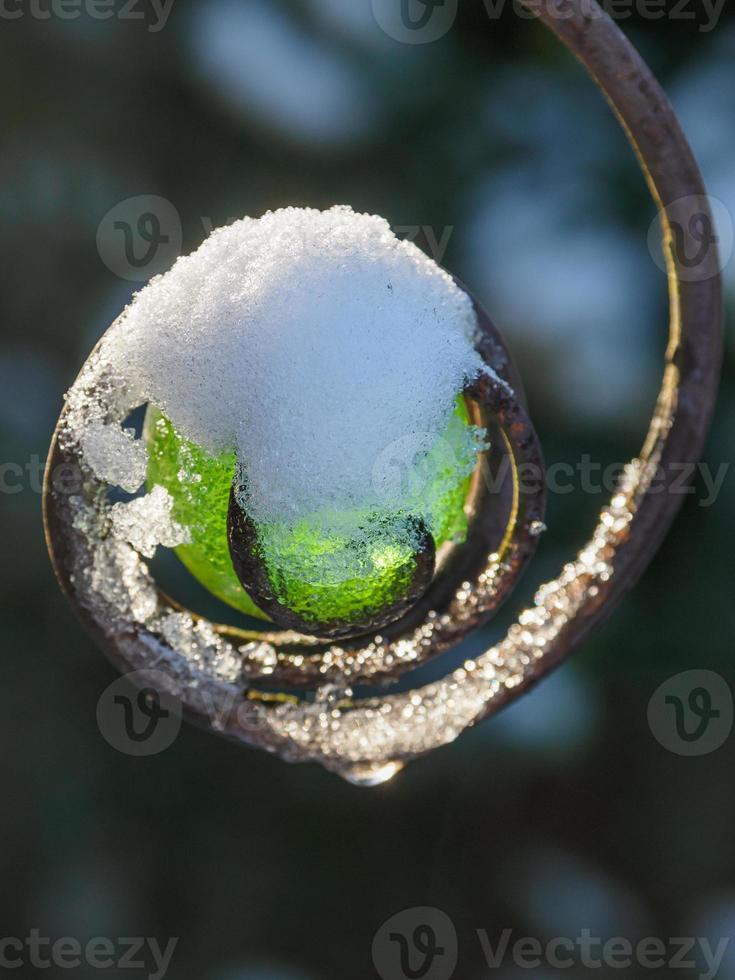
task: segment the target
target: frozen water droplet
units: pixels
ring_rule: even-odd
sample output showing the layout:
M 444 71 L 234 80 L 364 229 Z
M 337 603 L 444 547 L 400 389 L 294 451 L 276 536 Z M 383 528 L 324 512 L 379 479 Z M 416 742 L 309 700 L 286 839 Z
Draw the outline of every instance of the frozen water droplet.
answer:
M 404 763 L 399 761 L 390 761 L 385 763 L 361 763 L 339 770 L 339 774 L 342 778 L 356 786 L 371 788 L 388 782 L 404 768 Z

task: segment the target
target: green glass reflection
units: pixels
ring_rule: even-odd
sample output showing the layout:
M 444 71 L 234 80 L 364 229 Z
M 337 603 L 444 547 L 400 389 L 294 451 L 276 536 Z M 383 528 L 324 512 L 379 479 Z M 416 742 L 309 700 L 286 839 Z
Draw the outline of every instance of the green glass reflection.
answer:
M 277 600 L 307 621 L 316 623 L 336 620 L 361 621 L 398 600 L 416 571 L 411 513 L 421 512 L 438 548 L 447 541 L 463 542 L 467 532 L 467 519 L 464 508 L 482 432 L 471 425 L 464 399 L 459 395 L 453 415 L 441 439 L 410 468 L 403 512 L 350 511 L 314 514 L 293 525 L 268 524 L 257 527 L 261 555 Z M 144 435 L 149 453 L 148 486 L 161 485 L 173 496 L 173 518 L 189 529 L 190 542 L 176 547 L 177 556 L 196 579 L 218 598 L 247 615 L 267 619 L 241 585 L 231 564 L 227 536 L 227 511 L 236 462 L 234 452 L 214 456 L 180 436 L 169 420 L 152 405 L 147 412 Z

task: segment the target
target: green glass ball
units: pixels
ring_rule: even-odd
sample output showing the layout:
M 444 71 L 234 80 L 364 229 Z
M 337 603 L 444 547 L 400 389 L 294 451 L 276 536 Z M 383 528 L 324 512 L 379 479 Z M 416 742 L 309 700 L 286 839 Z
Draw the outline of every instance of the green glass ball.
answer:
M 448 542 L 463 542 L 468 529 L 465 510 L 477 449 L 464 397 L 458 396 L 455 409 L 442 438 L 424 455 L 413 472 L 414 487 L 408 491 L 404 513 L 375 510 L 355 510 L 307 515 L 292 525 L 264 524 L 257 527 L 259 557 L 275 599 L 316 632 L 322 623 L 368 623 L 403 596 L 418 572 L 415 536 L 409 534 L 412 492 L 422 508 L 424 533 L 429 532 L 436 550 Z M 248 616 L 269 619 L 240 582 L 232 563 L 228 540 L 228 506 L 237 464 L 234 452 L 213 456 L 180 435 L 172 424 L 156 407 L 148 406 L 143 435 L 149 454 L 147 486 L 162 485 L 173 498 L 173 518 L 187 529 L 190 541 L 174 549 L 190 573 L 216 597 Z

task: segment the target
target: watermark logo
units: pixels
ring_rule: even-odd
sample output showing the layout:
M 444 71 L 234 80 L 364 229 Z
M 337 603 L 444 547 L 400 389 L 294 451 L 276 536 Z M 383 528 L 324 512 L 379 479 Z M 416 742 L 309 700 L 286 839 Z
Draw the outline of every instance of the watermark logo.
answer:
M 134 282 L 145 282 L 155 275 L 168 269 L 181 253 L 182 239 L 182 226 L 179 214 L 173 204 L 165 198 L 154 195 L 139 195 L 120 202 L 107 212 L 98 227 L 96 240 L 99 255 L 109 270 L 122 279 Z
M 705 670 L 692 670 L 680 673 L 661 684 L 651 697 L 648 708 L 648 722 L 652 732 L 659 743 L 669 751 L 682 756 L 701 756 L 715 751 L 722 746 L 729 736 L 733 726 L 733 700 L 731 691 L 725 680 L 717 673 Z
M 452 472 L 457 468 L 457 455 L 448 440 L 428 432 L 415 432 L 402 437 L 389 444 L 377 457 L 372 469 L 372 482 L 374 491 L 381 501 L 388 503 L 404 497 L 416 498 L 428 490 L 437 473 Z
M 664 272 L 668 272 L 665 254 L 661 246 L 661 223 L 663 218 L 670 229 L 669 249 L 677 264 L 680 278 L 692 282 L 708 280 L 722 272 L 732 258 L 735 235 L 732 216 L 724 203 L 716 198 L 692 195 L 681 198 L 667 206 L 654 220 L 649 228 L 648 239 L 649 250 L 655 262 Z
M 390 37 L 399 42 L 413 45 L 431 43 L 440 39 L 451 29 L 457 16 L 458 0 L 371 0 L 374 18 L 382 30 Z
M 401 911 L 383 924 L 375 936 L 372 947 L 372 957 L 375 968 L 382 980 L 450 980 L 456 970 L 458 955 L 457 933 L 451 919 L 441 910 L 429 907 L 420 907 Z
M 166 675 L 152 670 L 140 670 L 120 677 L 107 687 L 99 699 L 96 714 L 98 726 L 103 736 L 112 747 L 125 754 L 138 757 L 154 755 L 166 750 L 175 740 L 181 727 L 182 715 L 181 704 L 177 699 L 161 693 L 166 687 Z

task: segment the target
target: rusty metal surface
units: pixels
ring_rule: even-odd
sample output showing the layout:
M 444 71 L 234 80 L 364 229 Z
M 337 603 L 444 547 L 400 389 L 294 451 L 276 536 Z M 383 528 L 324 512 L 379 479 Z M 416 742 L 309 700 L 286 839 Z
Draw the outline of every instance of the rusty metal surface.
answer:
M 235 644 L 267 643 L 275 653 L 265 675 L 269 684 L 306 689 L 325 682 L 366 681 L 385 684 L 451 648 L 494 615 L 510 595 L 536 550 L 538 536 L 529 530 L 543 522 L 545 501 L 542 453 L 538 438 L 526 411 L 520 382 L 504 340 L 481 305 L 472 297 L 478 320 L 477 349 L 498 377 L 496 382 L 486 378 L 467 388 L 465 396 L 473 423 L 484 426 L 491 437 L 491 449 L 481 454 L 466 507 L 470 516 L 467 541 L 449 548 L 432 583 L 403 614 L 364 635 L 326 638 L 300 632 L 295 620 L 287 631 L 268 625 L 261 629 L 243 630 L 227 624 L 210 624 L 221 637 Z M 67 421 L 67 407 L 60 417 L 49 455 L 44 506 L 49 551 L 58 578 L 72 606 L 99 642 L 101 624 L 91 624 L 74 570 L 73 550 L 69 540 L 76 537 L 65 494 L 56 492 L 49 475 L 68 469 L 79 472 L 78 483 L 83 483 L 78 458 L 61 447 L 59 436 Z M 451 617 L 448 612 L 459 585 L 484 571 L 490 555 L 495 555 L 492 588 L 467 616 Z M 430 614 L 436 620 L 430 642 L 419 644 L 416 655 L 404 661 L 392 654 L 393 647 L 419 628 Z M 538 474 L 538 482 L 518 485 L 518 468 L 526 466 Z M 183 609 L 174 599 L 159 590 L 160 601 L 175 609 Z M 258 680 L 257 659 L 248 675 Z M 101 644 L 109 653 L 110 641 Z M 119 651 L 112 656 L 119 666 Z

